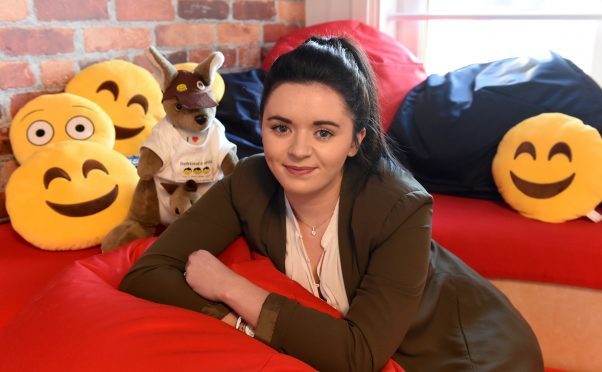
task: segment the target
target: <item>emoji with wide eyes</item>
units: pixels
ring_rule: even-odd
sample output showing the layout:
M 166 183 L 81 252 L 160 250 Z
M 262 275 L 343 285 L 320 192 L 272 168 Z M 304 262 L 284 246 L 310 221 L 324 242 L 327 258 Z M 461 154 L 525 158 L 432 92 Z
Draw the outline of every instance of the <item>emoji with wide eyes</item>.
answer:
M 86 248 L 99 244 L 103 236 L 124 220 L 127 215 L 138 179 L 136 169 L 125 156 L 100 144 L 90 142 L 65 141 L 50 145 L 34 154 L 12 173 L 6 188 L 6 206 L 13 228 L 26 240 L 35 246 L 45 250 L 72 250 Z
M 104 145 L 108 148 L 113 148 L 115 141 L 115 131 L 111 120 L 101 107 L 86 98 L 67 93 L 47 94 L 39 96 L 30 101 L 19 110 L 12 121 L 9 134 L 10 142 L 15 158 L 19 163 L 23 163 L 32 154 L 50 144 L 68 140 L 97 142 Z
M 65 88 L 66 92 L 76 94 L 87 98 L 95 102 L 105 110 L 112 119 L 116 135 L 115 149 L 126 156 L 137 155 L 141 144 L 150 134 L 152 128 L 165 114 L 162 104 L 162 92 L 158 83 L 149 71 L 145 69 L 127 61 L 117 60 L 110 60 L 89 66 L 72 78 Z
M 526 119 L 509 130 L 500 143 L 492 165 L 493 177 L 500 193 L 508 204 L 525 216 L 547 222 L 561 222 L 585 216 L 592 212 L 602 200 L 602 138 L 597 130 L 574 117 L 559 113 L 546 113 Z

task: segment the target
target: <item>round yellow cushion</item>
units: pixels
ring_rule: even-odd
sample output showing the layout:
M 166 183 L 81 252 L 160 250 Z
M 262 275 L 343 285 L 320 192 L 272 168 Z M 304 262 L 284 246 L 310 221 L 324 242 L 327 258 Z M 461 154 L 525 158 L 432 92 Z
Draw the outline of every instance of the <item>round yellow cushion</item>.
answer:
M 68 93 L 48 94 L 39 96 L 31 100 L 18 111 L 11 123 L 9 137 L 14 156 L 19 163 L 25 162 L 29 156 L 50 144 L 68 140 L 97 142 L 109 148 L 113 148 L 115 143 L 115 131 L 111 119 L 99 105 L 83 97 Z
M 546 113 L 526 119 L 510 129 L 503 138 L 499 145 L 492 164 L 492 172 L 497 188 L 506 202 L 524 216 L 542 221 L 558 223 L 584 216 L 594 209 L 602 200 L 602 138 L 597 130 L 574 117 L 559 113 Z
M 95 102 L 103 108 L 112 119 L 116 132 L 116 140 L 115 149 L 126 156 L 137 155 L 141 144 L 146 140 L 154 126 L 165 114 L 162 104 L 162 92 L 158 83 L 151 73 L 145 69 L 130 62 L 119 60 L 110 60 L 91 65 L 80 72 L 71 79 L 65 88 L 66 92 L 76 94 L 87 98 Z
M 136 169 L 125 156 L 105 146 L 92 142 L 64 141 L 49 145 L 34 154 L 11 174 L 6 189 L 6 206 L 13 228 L 26 240 L 35 246 L 45 250 L 75 250 L 89 247 L 99 244 L 102 238 L 114 227 L 123 221 L 127 215 L 138 179 Z

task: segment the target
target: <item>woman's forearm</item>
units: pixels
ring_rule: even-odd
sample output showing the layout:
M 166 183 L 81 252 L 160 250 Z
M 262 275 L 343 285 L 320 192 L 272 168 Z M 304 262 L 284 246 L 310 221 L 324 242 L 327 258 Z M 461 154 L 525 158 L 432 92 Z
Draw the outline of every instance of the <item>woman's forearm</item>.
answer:
M 256 327 L 263 304 L 270 293 L 255 285 L 242 276 L 238 276 L 233 285 L 226 289 L 221 300 L 226 304 L 244 319 L 249 324 L 253 327 Z

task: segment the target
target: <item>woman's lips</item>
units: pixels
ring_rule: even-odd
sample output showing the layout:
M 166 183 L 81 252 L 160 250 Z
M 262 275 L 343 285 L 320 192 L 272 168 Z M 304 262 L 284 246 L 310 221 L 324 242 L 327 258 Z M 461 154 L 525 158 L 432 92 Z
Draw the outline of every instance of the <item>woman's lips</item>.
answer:
M 313 167 L 300 167 L 294 166 L 286 165 L 284 166 L 290 174 L 297 176 L 303 176 L 309 174 L 314 170 L 317 168 Z

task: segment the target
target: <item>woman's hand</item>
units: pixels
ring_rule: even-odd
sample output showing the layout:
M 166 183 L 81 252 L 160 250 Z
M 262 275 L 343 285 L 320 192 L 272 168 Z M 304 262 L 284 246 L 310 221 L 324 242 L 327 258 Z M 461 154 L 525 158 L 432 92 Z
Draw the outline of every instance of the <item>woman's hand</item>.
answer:
M 229 306 L 235 313 L 240 315 L 251 327 L 256 327 L 262 306 L 269 293 L 231 270 L 209 252 L 204 250 L 200 250 L 192 253 L 189 257 L 186 266 L 186 280 L 188 284 L 196 293 L 209 300 L 222 302 Z M 222 320 L 229 324 L 236 320 L 233 313 L 232 316 L 226 315 Z
M 205 250 L 199 250 L 192 253 L 189 257 L 186 266 L 186 280 L 189 285 L 196 293 L 209 300 L 223 302 L 226 291 L 234 286 L 240 281 L 241 277 L 226 266 L 217 258 L 209 252 Z

